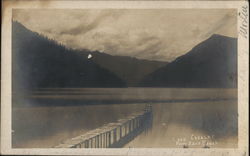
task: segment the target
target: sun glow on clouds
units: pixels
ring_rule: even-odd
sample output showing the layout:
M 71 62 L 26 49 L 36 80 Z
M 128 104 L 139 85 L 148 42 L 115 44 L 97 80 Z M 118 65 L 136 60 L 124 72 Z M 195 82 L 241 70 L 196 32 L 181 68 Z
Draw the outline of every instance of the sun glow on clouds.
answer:
M 119 10 L 115 9 L 97 10 L 80 10 L 58 9 L 52 10 L 18 9 L 13 11 L 13 19 L 18 21 L 23 24 L 29 29 L 43 34 L 73 49 L 83 49 L 96 50 L 114 55 L 130 56 L 142 59 L 159 60 L 170 61 L 187 52 L 200 42 L 206 39 L 215 33 L 233 37 L 237 36 L 236 28 L 237 20 L 236 18 L 237 14 L 236 10 L 228 9 L 155 9 L 140 10 L 133 9 Z

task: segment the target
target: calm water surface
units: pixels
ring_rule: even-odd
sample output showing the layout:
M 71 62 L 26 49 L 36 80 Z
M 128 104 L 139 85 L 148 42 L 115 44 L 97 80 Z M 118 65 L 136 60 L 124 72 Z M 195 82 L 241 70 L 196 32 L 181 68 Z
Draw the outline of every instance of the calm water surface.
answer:
M 77 89 L 71 88 L 69 89 L 41 89 L 22 96 L 14 94 L 16 98 L 13 102 L 12 117 L 12 144 L 14 148 L 43 148 L 52 147 L 67 139 L 80 135 L 110 122 L 114 122 L 135 112 L 144 109 L 146 103 L 152 104 L 153 110 L 153 125 L 150 131 L 143 133 L 130 142 L 124 147 L 158 147 L 173 148 L 186 146 L 191 147 L 203 147 L 204 143 L 212 147 L 237 147 L 238 120 L 237 117 L 237 89 L 186 89 L 164 88 L 111 88 L 107 89 L 101 88 L 79 88 Z

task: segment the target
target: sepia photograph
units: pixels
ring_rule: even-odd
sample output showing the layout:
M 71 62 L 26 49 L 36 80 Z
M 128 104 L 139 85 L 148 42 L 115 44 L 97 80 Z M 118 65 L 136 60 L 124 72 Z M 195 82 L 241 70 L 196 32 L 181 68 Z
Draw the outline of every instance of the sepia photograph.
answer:
M 134 147 L 179 147 L 183 148 L 194 147 L 204 148 L 215 147 L 237 147 L 237 142 L 237 27 L 236 10 L 230 9 L 213 9 L 199 10 L 191 9 L 139 10 L 133 9 L 125 10 L 77 10 L 59 9 L 43 10 L 29 9 L 18 9 L 13 11 L 12 32 L 12 123 L 12 145 L 17 148 L 26 147 L 81 147 L 85 148 Z
M 239 83 L 239 72 L 243 71 L 239 67 L 239 38 L 248 38 L 247 23 L 239 27 L 239 18 L 248 17 L 248 12 L 241 12 L 236 8 L 113 8 L 30 8 L 19 7 L 11 9 L 10 30 L 10 57 L 11 63 L 10 76 L 10 143 L 11 149 L 67 149 L 71 148 L 80 149 L 144 149 L 221 149 L 238 149 L 241 138 L 239 134 L 240 129 L 239 108 L 246 103 L 240 102 Z

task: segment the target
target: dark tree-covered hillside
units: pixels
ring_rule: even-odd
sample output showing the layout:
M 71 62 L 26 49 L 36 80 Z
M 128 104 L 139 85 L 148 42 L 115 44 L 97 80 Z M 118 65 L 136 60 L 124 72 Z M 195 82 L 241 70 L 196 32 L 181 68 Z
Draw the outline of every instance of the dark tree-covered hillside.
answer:
M 196 46 L 189 52 L 170 63 L 150 60 L 142 60 L 126 56 L 114 56 L 96 51 L 82 50 L 75 50 L 67 48 L 53 40 L 47 38 L 35 32 L 30 31 L 21 24 L 17 22 L 13 22 L 12 29 L 12 60 L 13 87 L 30 89 L 41 88 L 56 88 L 95 87 L 166 87 L 217 88 L 232 88 L 237 87 L 237 39 L 219 35 L 214 35 Z M 92 57 L 88 59 L 90 53 Z
M 61 88 L 66 87 L 125 87 L 127 84 L 113 73 L 101 67 L 90 59 L 84 58 L 78 56 L 77 51 L 70 49 L 68 49 L 52 40 L 49 39 L 27 29 L 21 24 L 17 22 L 12 22 L 12 56 L 13 62 L 12 66 L 13 82 L 13 87 L 16 88 L 32 89 L 37 88 L 48 88 L 57 87 Z
M 237 39 L 219 35 L 213 35 L 213 36 L 194 47 L 191 51 L 184 55 L 177 58 L 177 59 L 163 67 L 148 75 L 141 81 L 140 86 L 155 87 L 173 87 L 206 88 L 233 88 L 237 87 Z
M 147 75 L 162 67 L 167 64 L 167 62 L 148 60 L 144 60 L 126 56 L 116 56 L 103 53 L 97 51 L 91 52 L 86 51 L 84 54 L 83 50 L 78 53 L 82 57 L 86 58 L 89 53 L 90 55 L 91 53 L 93 62 L 116 74 L 116 75 L 127 83 L 127 86 L 132 87 L 138 86 L 138 83 Z

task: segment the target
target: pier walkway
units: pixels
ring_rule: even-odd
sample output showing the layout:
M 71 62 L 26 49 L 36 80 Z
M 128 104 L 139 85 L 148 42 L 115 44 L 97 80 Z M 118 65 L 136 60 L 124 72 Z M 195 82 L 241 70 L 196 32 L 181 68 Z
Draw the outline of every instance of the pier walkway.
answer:
M 122 147 L 126 144 L 128 143 L 141 133 L 141 132 L 146 131 L 152 126 L 152 107 L 151 105 L 147 105 L 143 111 L 135 113 L 125 118 L 121 119 L 114 123 L 110 123 L 96 129 L 90 131 L 84 134 L 71 139 L 65 141 L 61 144 L 53 148 L 117 148 Z

